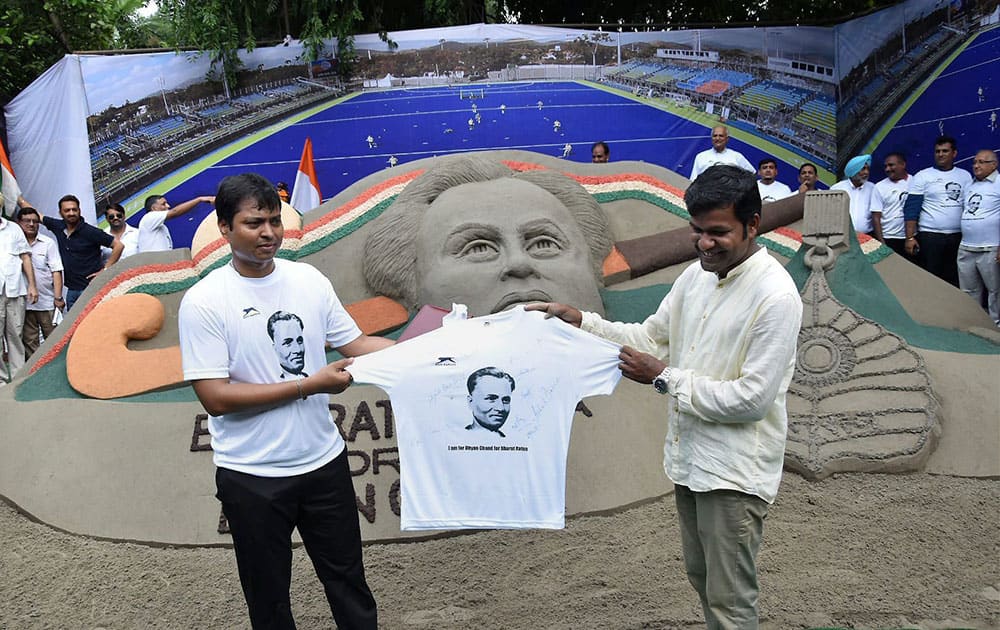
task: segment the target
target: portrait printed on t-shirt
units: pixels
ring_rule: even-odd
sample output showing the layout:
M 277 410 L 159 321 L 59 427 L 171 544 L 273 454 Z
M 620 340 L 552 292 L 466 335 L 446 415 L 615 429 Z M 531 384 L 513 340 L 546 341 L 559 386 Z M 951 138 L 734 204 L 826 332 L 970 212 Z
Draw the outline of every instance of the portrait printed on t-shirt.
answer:
M 510 415 L 512 395 L 516 385 L 512 376 L 494 367 L 490 366 L 481 368 L 470 374 L 467 380 L 468 397 L 467 398 L 472 417 L 472 422 L 465 426 L 466 430 L 479 432 L 483 430 L 492 431 L 504 439 L 507 435 L 501 430 Z
M 267 332 L 271 339 L 277 357 L 280 370 L 279 379 L 297 379 L 309 377 L 305 370 L 305 356 L 304 325 L 300 317 L 293 313 L 279 310 L 273 313 L 267 321 Z

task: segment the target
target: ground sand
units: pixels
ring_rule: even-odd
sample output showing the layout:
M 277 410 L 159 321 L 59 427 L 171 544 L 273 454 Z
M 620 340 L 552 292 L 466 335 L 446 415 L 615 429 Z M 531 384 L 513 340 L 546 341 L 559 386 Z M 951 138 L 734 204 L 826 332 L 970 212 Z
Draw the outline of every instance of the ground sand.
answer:
M 814 483 L 786 473 L 778 500 L 769 513 L 760 557 L 762 627 L 770 630 L 823 626 L 859 628 L 1000 628 L 1000 481 L 952 478 L 919 474 L 904 476 L 850 474 Z M 702 626 L 700 609 L 684 575 L 672 496 L 613 515 L 572 518 L 564 531 L 503 531 L 481 532 L 416 543 L 370 545 L 365 548 L 366 564 L 384 628 L 446 629 L 451 628 L 686 628 Z M 0 505 L 0 628 L 248 628 L 231 549 L 158 548 L 93 540 L 55 531 Z M 293 609 L 301 629 L 332 627 L 329 612 L 305 551 L 297 548 L 294 555 Z

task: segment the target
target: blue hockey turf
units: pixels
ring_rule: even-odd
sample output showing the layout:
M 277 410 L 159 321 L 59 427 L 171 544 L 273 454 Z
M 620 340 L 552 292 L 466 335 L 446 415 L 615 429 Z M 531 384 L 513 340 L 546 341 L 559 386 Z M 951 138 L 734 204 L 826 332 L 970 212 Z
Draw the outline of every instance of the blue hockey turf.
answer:
M 576 83 L 529 82 L 475 86 L 474 91 L 483 90 L 484 98 L 460 99 L 460 90 L 470 92 L 469 86 L 395 90 L 362 94 L 270 135 L 210 167 L 171 190 L 153 189 L 175 204 L 200 195 L 213 194 L 222 177 L 248 171 L 258 172 L 272 181 L 293 184 L 305 139 L 311 137 L 317 174 L 324 199 L 328 199 L 360 179 L 389 166 L 389 158 L 395 155 L 399 165 L 423 158 L 461 152 L 500 149 L 521 149 L 562 157 L 565 144 L 572 145 L 569 161 L 590 162 L 590 145 L 599 139 L 610 143 L 612 161 L 637 160 L 657 164 L 687 176 L 696 153 L 710 147 L 709 131 L 706 127 L 633 99 Z M 211 209 L 203 204 L 188 216 L 168 223 L 176 247 L 188 246 L 198 225 Z M 742 152 L 753 165 L 766 154 L 759 149 L 731 137 L 730 147 Z M 796 188 L 797 166 L 779 161 L 779 179 Z M 374 148 L 365 140 L 370 134 L 375 140 Z M 475 123 L 474 103 L 481 118 Z M 128 221 L 137 225 L 139 214 Z M 556 119 L 562 124 L 555 132 Z

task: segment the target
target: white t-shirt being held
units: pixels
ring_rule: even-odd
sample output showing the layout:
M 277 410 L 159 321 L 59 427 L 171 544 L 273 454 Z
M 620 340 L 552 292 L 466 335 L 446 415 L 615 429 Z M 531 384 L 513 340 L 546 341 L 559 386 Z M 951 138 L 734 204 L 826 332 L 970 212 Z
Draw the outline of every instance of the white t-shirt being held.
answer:
M 347 368 L 358 382 L 377 384 L 389 394 L 396 423 L 401 475 L 401 529 L 407 530 L 482 528 L 560 528 L 564 526 L 566 463 L 572 422 L 578 402 L 586 396 L 610 394 L 620 379 L 619 346 L 544 315 L 518 307 L 498 314 L 445 323 L 443 327 L 381 351 L 359 357 Z M 486 416 L 485 425 L 476 420 L 477 414 Z

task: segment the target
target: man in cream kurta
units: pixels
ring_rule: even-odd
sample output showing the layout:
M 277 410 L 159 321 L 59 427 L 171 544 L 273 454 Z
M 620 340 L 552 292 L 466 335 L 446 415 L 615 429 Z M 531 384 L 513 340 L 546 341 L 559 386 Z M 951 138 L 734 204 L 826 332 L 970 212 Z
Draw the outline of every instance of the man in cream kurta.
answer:
M 755 560 L 769 503 L 775 499 L 781 475 L 787 426 L 785 396 L 793 373 L 802 306 L 795 284 L 783 267 L 755 242 L 760 220 L 761 201 L 753 174 L 734 166 L 722 165 L 708 168 L 684 193 L 699 262 L 685 269 L 655 313 L 639 324 L 608 322 L 597 315 L 556 303 L 531 306 L 622 345 L 622 374 L 638 382 L 649 383 L 664 397 L 668 423 L 664 460 L 665 472 L 674 483 L 687 575 L 700 597 L 708 628 L 757 628 L 757 580 Z

